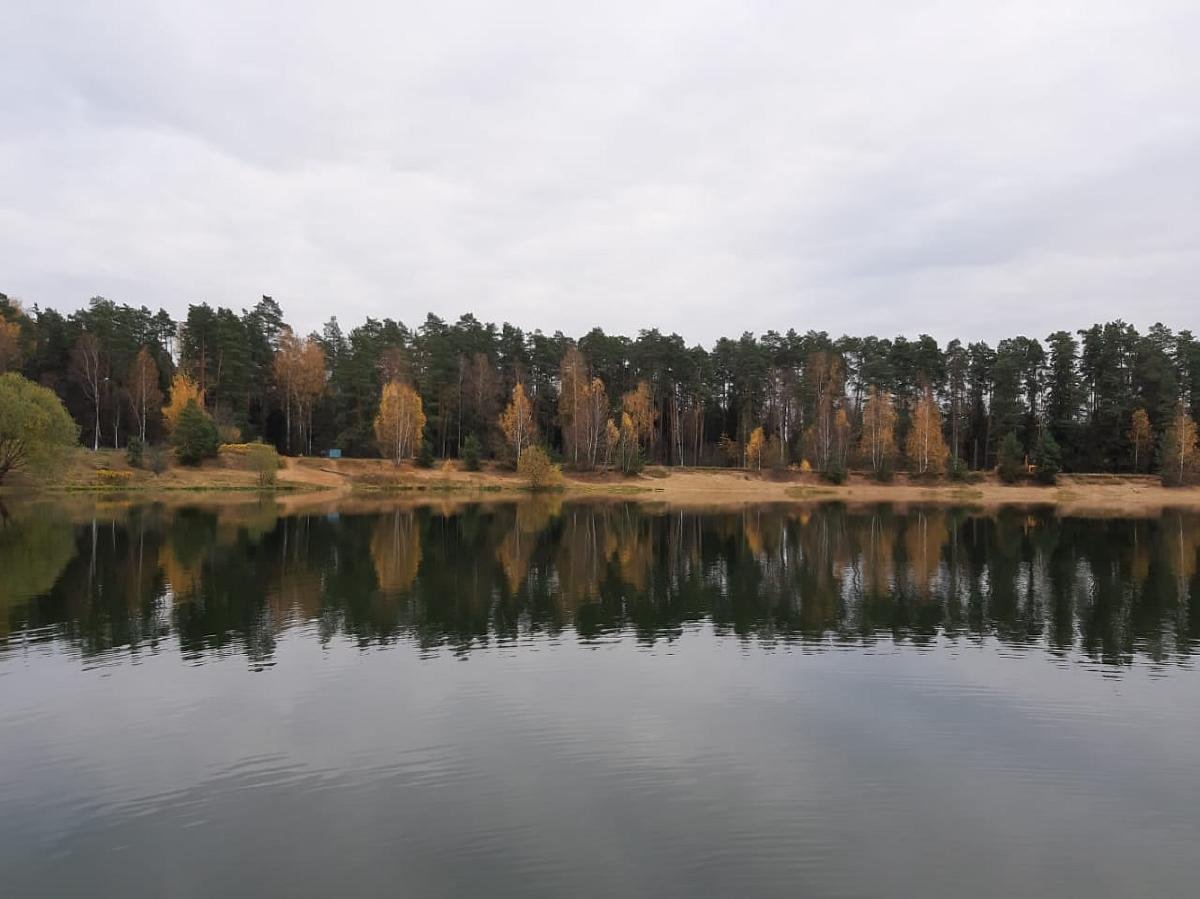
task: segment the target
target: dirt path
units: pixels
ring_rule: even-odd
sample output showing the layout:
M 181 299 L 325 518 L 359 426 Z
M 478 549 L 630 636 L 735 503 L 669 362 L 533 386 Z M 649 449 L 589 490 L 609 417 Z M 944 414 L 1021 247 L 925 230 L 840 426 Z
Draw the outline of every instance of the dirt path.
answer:
M 347 475 L 330 467 L 314 465 L 313 461 L 325 461 L 282 457 L 283 468 L 276 477 L 281 484 L 339 490 L 349 490 L 353 483 Z

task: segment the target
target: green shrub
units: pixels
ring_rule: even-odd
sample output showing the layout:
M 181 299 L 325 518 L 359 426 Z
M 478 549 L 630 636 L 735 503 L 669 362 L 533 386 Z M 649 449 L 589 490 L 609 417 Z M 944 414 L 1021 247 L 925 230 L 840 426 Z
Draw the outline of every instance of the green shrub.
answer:
M 50 390 L 34 383 L 14 372 L 0 376 L 0 483 L 10 471 L 24 468 L 39 473 L 52 471 L 63 455 L 78 439 L 78 428 L 57 396 Z
M 1056 483 L 1057 476 L 1061 469 L 1061 449 L 1048 430 L 1044 430 L 1034 452 L 1033 461 L 1035 468 L 1035 476 L 1039 483 L 1050 485 Z
M 128 464 L 133 468 L 139 469 L 143 467 L 144 461 L 144 446 L 140 436 L 134 435 L 129 438 L 127 444 L 126 453 Z
M 419 468 L 428 469 L 432 468 L 434 461 L 434 456 L 432 447 L 428 440 L 422 440 L 415 459 L 415 463 Z
M 203 459 L 217 456 L 219 439 L 218 431 L 211 417 L 206 413 L 192 399 L 181 412 L 172 435 L 176 456 L 180 463 L 186 465 L 198 465 Z
M 147 455 L 148 467 L 156 476 L 162 474 L 168 466 L 168 455 L 166 449 L 161 445 L 154 445 L 149 450 Z
M 474 434 L 469 434 L 463 444 L 462 458 L 466 471 L 479 471 L 481 468 L 481 450 L 479 442 Z
M 844 467 L 839 463 L 833 462 L 824 470 L 820 474 L 822 479 L 827 482 L 832 484 L 839 485 L 843 483 L 847 477 L 847 473 Z
M 1010 432 L 1003 440 L 1000 447 L 997 470 L 1000 478 L 1004 483 L 1011 484 L 1015 483 L 1021 476 L 1023 467 L 1023 455 L 1020 443 L 1015 432 Z
M 281 467 L 279 456 L 274 446 L 257 442 L 250 444 L 246 444 L 245 455 L 249 461 L 252 469 L 257 473 L 260 486 L 270 486 L 276 483 L 276 473 Z

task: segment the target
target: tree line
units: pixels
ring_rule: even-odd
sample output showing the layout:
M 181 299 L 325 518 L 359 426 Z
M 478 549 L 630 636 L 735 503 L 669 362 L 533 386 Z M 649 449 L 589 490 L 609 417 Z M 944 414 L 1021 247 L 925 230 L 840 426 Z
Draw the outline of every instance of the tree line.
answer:
M 0 294 L 0 373 L 13 370 L 57 393 L 78 424 L 84 444 L 95 448 L 161 440 L 169 430 L 162 408 L 185 390 L 214 421 L 224 443 L 260 439 L 289 454 L 313 454 L 337 448 L 349 456 L 460 456 L 475 452 L 516 462 L 526 447 L 538 446 L 569 467 L 634 469 L 643 463 L 696 466 L 807 467 L 833 476 L 855 467 L 886 477 L 894 469 L 933 476 L 1037 462 L 1067 471 L 1179 473 L 1180 480 L 1195 475 L 1195 417 L 1200 413 L 1200 338 L 1156 324 L 1143 333 L 1121 320 L 1045 337 L 940 344 L 931 337 L 831 337 L 827 332 L 793 330 L 719 339 L 708 349 L 650 328 L 631 338 L 594 329 L 577 338 L 482 322 L 469 313 L 452 323 L 431 314 L 417 326 L 372 317 L 345 333 L 335 317 L 311 335 L 296 334 L 271 296 L 242 311 L 195 303 L 183 319 L 97 297 L 72 314 L 22 305 Z

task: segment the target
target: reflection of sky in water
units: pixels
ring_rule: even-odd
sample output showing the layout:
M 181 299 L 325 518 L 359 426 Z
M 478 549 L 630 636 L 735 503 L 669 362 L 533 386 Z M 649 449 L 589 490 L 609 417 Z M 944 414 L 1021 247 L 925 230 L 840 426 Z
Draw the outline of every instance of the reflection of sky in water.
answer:
M 1190 894 L 1200 827 L 1200 719 L 1195 714 L 1195 575 L 1191 515 L 1137 523 L 975 518 L 958 513 L 858 514 L 770 509 L 720 516 L 644 515 L 629 507 L 554 507 L 281 520 L 133 511 L 92 531 L 90 518 L 62 524 L 74 546 L 48 594 L 8 601 L 8 639 L 0 659 L 0 864 L 15 895 L 124 894 L 450 895 L 801 894 L 839 895 Z
M 1141 662 L 1116 681 L 1036 655 L 1002 654 L 996 644 L 821 651 L 742 649 L 701 625 L 673 645 L 540 639 L 473 652 L 463 661 L 393 649 L 362 653 L 342 639 L 323 648 L 310 632 L 292 631 L 279 643 L 275 668 L 252 673 L 238 657 L 190 667 L 166 651 L 129 665 L 87 670 L 60 654 L 3 663 L 5 739 L 0 759 L 6 814 L 0 860 L 19 886 L 40 882 L 68 890 L 74 878 L 178 894 L 238 891 L 253 881 L 292 894 L 375 894 L 406 885 L 418 894 L 482 890 L 507 895 L 569 891 L 581 877 L 585 894 L 726 890 L 768 894 L 800 881 L 820 894 L 969 891 L 977 895 L 1061 891 L 1120 896 L 1151 888 L 1174 896 L 1192 871 L 1200 783 L 1194 771 L 1200 724 L 1194 715 L 1195 671 L 1155 679 Z

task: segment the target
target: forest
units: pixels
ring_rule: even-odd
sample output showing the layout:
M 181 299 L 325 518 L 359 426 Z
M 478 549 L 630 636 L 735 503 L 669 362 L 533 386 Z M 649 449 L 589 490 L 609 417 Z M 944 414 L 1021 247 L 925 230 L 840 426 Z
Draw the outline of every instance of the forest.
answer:
M 642 464 L 761 467 L 798 465 L 825 472 L 851 469 L 936 474 L 993 469 L 1008 456 L 1035 457 L 1051 445 L 1062 471 L 1153 472 L 1195 447 L 1195 418 L 1200 411 L 1200 339 L 1157 323 L 1143 333 L 1121 320 L 1037 337 L 1013 336 L 995 344 L 951 340 L 943 346 L 931 337 L 832 337 L 827 332 L 787 330 L 720 338 L 708 349 L 652 328 L 630 337 L 594 329 L 576 338 L 484 322 L 467 313 L 452 323 L 429 313 L 419 325 L 369 318 L 346 332 L 334 317 L 317 333 L 297 334 L 269 295 L 242 311 L 191 304 L 184 319 L 98 297 L 69 315 L 0 296 L 0 372 L 13 371 L 56 392 L 77 423 L 84 446 L 124 447 L 132 436 L 147 444 L 165 439 L 173 391 L 196 399 L 228 443 L 261 439 L 286 454 L 405 457 L 422 453 L 450 459 L 470 453 L 516 461 L 522 443 L 543 445 L 554 459 L 572 468 Z

